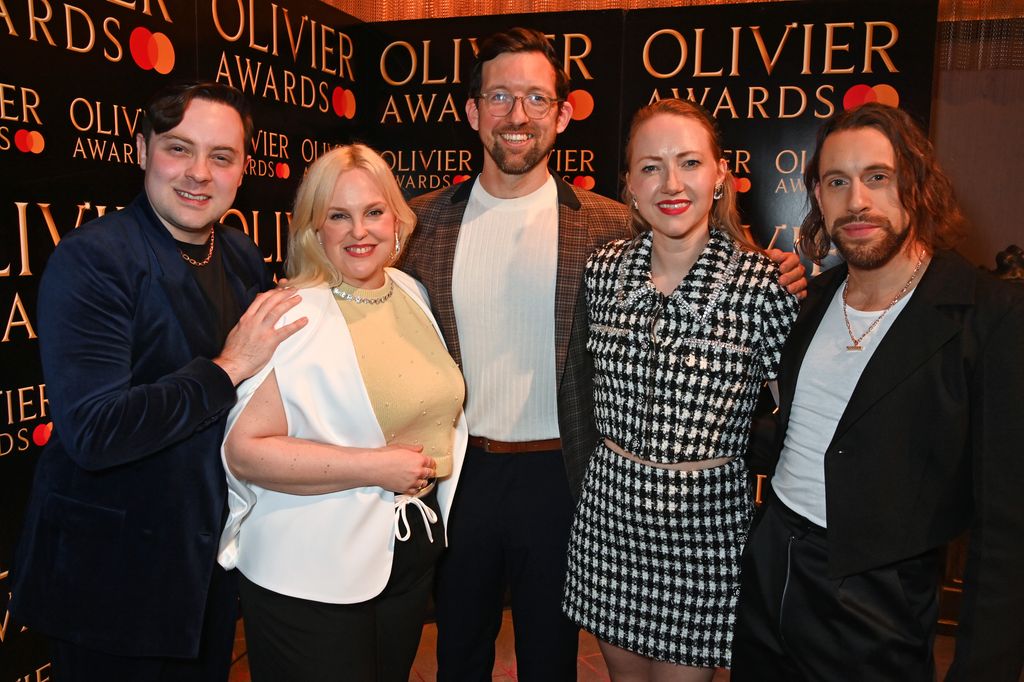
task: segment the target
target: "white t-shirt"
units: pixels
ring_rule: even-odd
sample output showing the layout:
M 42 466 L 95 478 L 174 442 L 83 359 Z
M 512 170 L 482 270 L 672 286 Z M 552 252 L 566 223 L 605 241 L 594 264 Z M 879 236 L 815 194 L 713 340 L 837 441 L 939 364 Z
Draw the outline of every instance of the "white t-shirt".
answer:
M 842 285 L 834 296 L 808 348 L 800 368 L 792 404 L 784 445 L 772 483 L 775 494 L 786 506 L 819 526 L 827 527 L 824 470 L 824 456 L 863 370 L 894 321 L 914 294 L 912 290 L 886 313 L 873 331 L 861 340 L 862 351 L 848 351 L 847 346 L 853 344 L 843 319 Z M 860 337 L 882 311 L 862 312 L 847 306 L 847 311 L 854 334 Z
M 477 181 L 472 189 L 462 223 L 454 260 L 452 293 L 466 386 L 466 414 L 471 434 L 508 442 L 558 438 L 554 334 L 554 308 L 557 263 L 558 215 L 557 187 L 552 176 L 541 188 L 525 196 L 511 199 L 494 198 Z

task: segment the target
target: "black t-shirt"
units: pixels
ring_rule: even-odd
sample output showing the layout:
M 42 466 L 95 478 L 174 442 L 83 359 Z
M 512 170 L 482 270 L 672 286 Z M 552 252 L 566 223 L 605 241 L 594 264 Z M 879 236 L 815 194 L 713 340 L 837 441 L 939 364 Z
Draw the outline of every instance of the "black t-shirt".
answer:
M 238 302 L 227 281 L 220 249 L 216 243 L 213 253 L 208 263 L 198 266 L 188 263 L 190 268 L 206 299 L 208 306 L 208 310 L 195 312 L 203 315 L 213 330 L 217 348 L 222 348 L 227 335 L 233 327 L 241 312 Z M 206 258 L 210 248 L 209 240 L 201 244 L 191 244 L 175 240 L 179 250 L 201 264 Z

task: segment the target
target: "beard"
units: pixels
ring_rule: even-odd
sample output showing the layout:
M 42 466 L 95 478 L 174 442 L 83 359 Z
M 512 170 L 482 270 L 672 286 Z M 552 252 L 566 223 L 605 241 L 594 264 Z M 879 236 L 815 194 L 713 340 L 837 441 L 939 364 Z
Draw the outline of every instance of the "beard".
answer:
M 540 135 L 535 131 L 529 129 L 529 123 L 522 126 L 509 126 L 493 132 L 494 140 L 487 150 L 488 154 L 502 172 L 508 175 L 524 175 L 546 160 L 555 145 L 553 137 L 545 146 Z M 499 140 L 500 134 L 509 132 L 525 132 L 534 134 L 533 145 L 520 152 L 511 152 L 503 146 Z
M 884 266 L 902 249 L 911 231 L 905 228 L 897 233 L 890 220 L 877 214 L 867 216 L 848 216 L 836 220 L 832 227 L 831 238 L 838 251 L 847 263 L 861 270 L 873 270 Z M 865 222 L 876 226 L 882 230 L 882 239 L 871 243 L 849 243 L 845 239 L 842 227 L 853 222 Z

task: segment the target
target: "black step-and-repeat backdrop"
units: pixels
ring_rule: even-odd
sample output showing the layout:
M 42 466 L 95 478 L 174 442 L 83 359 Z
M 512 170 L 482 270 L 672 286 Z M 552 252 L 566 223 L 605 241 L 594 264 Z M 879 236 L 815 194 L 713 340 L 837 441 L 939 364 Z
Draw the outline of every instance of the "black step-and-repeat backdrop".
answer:
M 745 220 L 759 242 L 791 250 L 806 206 L 802 174 L 817 125 L 833 112 L 871 99 L 900 105 L 925 123 L 929 122 L 937 9 L 935 0 L 893 2 L 799 2 L 667 9 L 491 16 L 367 25 L 313 0 L 0 0 L 0 326 L 0 679 L 41 682 L 50 676 L 45 642 L 13 622 L 6 610 L 10 561 L 34 464 L 52 429 L 37 348 L 36 293 L 41 273 L 60 236 L 89 220 L 126 204 L 142 188 L 134 142 L 146 97 L 163 83 L 198 77 L 229 83 L 245 91 L 254 103 L 256 127 L 244 184 L 224 221 L 249 233 L 278 273 L 284 260 L 291 198 L 308 165 L 331 147 L 358 139 L 380 150 L 409 196 L 470 179 L 482 166 L 482 150 L 464 115 L 466 91 L 478 38 L 513 25 L 533 26 L 550 36 L 572 81 L 573 122 L 559 140 L 550 165 L 569 183 L 617 198 L 625 131 L 634 110 L 658 98 L 685 97 L 701 102 L 715 114 L 723 130 Z

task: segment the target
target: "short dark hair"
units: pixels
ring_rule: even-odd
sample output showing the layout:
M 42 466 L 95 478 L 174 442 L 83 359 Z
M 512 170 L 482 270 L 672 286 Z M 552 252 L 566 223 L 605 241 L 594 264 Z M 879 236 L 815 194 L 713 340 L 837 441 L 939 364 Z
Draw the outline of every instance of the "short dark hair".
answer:
M 805 168 L 805 184 L 810 209 L 801 226 L 800 251 L 819 264 L 828 254 L 831 244 L 820 206 L 814 194 L 820 183 L 820 158 L 823 144 L 830 135 L 843 131 L 869 127 L 878 130 L 886 137 L 894 149 L 900 202 L 908 214 L 912 238 L 921 243 L 930 251 L 940 248 L 952 248 L 966 233 L 966 222 L 955 196 L 952 184 L 937 162 L 933 147 L 921 127 L 905 111 L 873 101 L 851 110 L 839 112 L 826 121 L 818 131 L 815 152 Z
M 145 116 L 141 123 L 141 131 L 148 144 L 152 134 L 161 134 L 170 130 L 180 124 L 189 105 L 194 98 L 224 104 L 236 110 L 241 118 L 244 130 L 245 150 L 249 147 L 253 133 L 253 121 L 250 106 L 244 94 L 234 87 L 214 82 L 187 82 L 167 86 L 154 93 L 145 107 Z
M 482 70 L 485 63 L 503 54 L 510 53 L 524 53 L 535 52 L 544 55 L 553 68 L 555 75 L 555 89 L 557 98 L 563 102 L 569 95 L 569 79 L 551 43 L 543 33 L 534 29 L 516 27 L 488 36 L 479 42 L 477 55 L 469 83 L 469 95 L 473 100 L 480 96 L 482 84 Z

